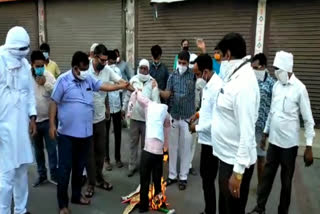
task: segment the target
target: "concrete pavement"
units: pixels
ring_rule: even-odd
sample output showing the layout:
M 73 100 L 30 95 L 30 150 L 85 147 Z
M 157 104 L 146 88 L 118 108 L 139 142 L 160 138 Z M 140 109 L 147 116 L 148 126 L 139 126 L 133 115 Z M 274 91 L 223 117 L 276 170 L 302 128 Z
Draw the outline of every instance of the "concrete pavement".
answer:
M 120 203 L 120 196 L 128 194 L 136 188 L 139 183 L 139 173 L 131 178 L 127 177 L 127 163 L 126 167 L 119 169 L 114 167 L 112 172 L 106 172 L 106 176 L 112 183 L 115 187 L 110 193 L 96 188 L 96 193 L 92 201 L 92 205 L 88 207 L 71 205 L 72 213 L 75 214 L 122 214 L 126 206 Z M 316 214 L 320 213 L 320 160 L 315 160 L 314 165 L 310 168 L 305 168 L 302 157 L 298 157 L 295 175 L 293 183 L 292 200 L 289 214 Z M 178 214 L 199 214 L 204 208 L 201 178 L 199 176 L 190 176 L 187 189 L 186 191 L 179 191 L 176 185 L 168 186 L 167 191 L 168 201 Z M 49 183 L 37 188 L 33 188 L 31 184 L 36 178 L 36 166 L 34 165 L 30 168 L 29 179 L 30 186 L 29 209 L 33 214 L 54 214 L 58 213 L 56 194 L 56 186 Z M 267 214 L 276 214 L 279 198 L 281 185 L 278 173 L 274 186 L 267 205 Z M 255 172 L 251 185 L 251 189 L 247 209 L 249 211 L 255 206 L 257 177 Z M 129 138 L 126 130 L 123 130 L 122 155 L 124 163 L 128 162 L 128 154 Z M 194 165 L 199 173 L 199 164 L 200 146 L 198 146 L 194 161 Z M 111 159 L 113 160 L 113 143 L 111 143 Z M 132 213 L 139 213 L 137 210 Z M 167 169 L 164 174 L 167 175 Z M 153 214 L 158 212 L 149 212 Z

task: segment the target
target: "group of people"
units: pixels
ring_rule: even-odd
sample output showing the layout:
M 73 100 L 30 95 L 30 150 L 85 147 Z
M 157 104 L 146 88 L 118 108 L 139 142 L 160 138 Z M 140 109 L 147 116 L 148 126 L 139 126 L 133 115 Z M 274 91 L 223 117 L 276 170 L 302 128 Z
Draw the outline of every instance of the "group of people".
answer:
M 39 186 L 48 180 L 45 163 L 44 144 L 48 153 L 51 183 L 57 184 L 57 195 L 60 214 L 70 214 L 68 188 L 71 173 L 72 192 L 71 203 L 89 205 L 97 187 L 109 191 L 114 187 L 103 175 L 103 169 L 112 170 L 109 152 L 109 134 L 112 119 L 115 139 L 115 163 L 118 168 L 123 168 L 121 153 L 121 130 L 126 118 L 130 120 L 129 135 L 130 135 L 128 177 L 132 177 L 137 171 L 140 162 L 140 212 L 147 212 L 149 208 L 148 194 L 151 175 L 156 194 L 160 193 L 164 151 L 169 153 L 169 175 L 166 181 L 167 187 L 176 183 L 181 191 L 187 188 L 189 174 L 197 174 L 192 164 L 197 143 L 201 144 L 200 171 L 205 202 L 204 214 L 216 213 L 216 193 L 215 180 L 218 174 L 219 194 L 219 214 L 245 214 L 251 179 L 257 164 L 258 183 L 257 204 L 250 214 L 263 214 L 277 170 L 280 164 L 282 186 L 278 214 L 288 213 L 290 203 L 292 182 L 299 143 L 300 113 L 303 117 L 307 143 L 304 158 L 307 167 L 313 164 L 312 146 L 314 135 L 314 125 L 308 93 L 305 86 L 293 73 L 293 54 L 283 51 L 277 52 L 273 64 L 277 81 L 272 77 L 267 69 L 267 60 L 263 52 L 252 57 L 246 55 L 246 42 L 240 34 L 230 32 L 217 44 L 212 57 L 207 53 L 204 41 L 199 39 L 196 43 L 200 53 L 190 53 L 188 40 L 181 40 L 181 51 L 175 58 L 172 72 L 161 62 L 162 50 L 158 44 L 151 48 L 152 61 L 141 59 L 135 75 L 121 58 L 118 50 L 108 50 L 105 45 L 96 43 L 91 46 L 89 54 L 79 51 L 72 56 L 71 70 L 61 73 L 55 62 L 50 59 L 50 48 L 48 44 L 43 44 L 31 53 L 31 66 L 26 59 L 30 49 L 30 38 L 23 27 L 14 27 L 8 32 L 5 44 L 0 47 L 0 171 L 0 214 L 10 214 L 13 196 L 15 214 L 27 214 L 28 184 L 28 166 L 33 160 L 30 138 L 34 147 L 39 176 L 33 187 Z M 88 178 L 85 194 L 82 194 L 83 174 L 87 174 Z M 141 149 L 141 161 L 137 159 Z M 269 143 L 267 152 L 267 139 Z

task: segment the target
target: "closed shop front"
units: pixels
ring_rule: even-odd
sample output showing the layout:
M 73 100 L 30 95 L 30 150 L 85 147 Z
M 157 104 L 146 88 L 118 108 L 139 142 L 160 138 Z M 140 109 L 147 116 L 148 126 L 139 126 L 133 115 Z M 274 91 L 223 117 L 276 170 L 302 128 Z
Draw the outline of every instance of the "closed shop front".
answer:
M 95 42 L 105 44 L 108 49 L 113 49 L 118 48 L 121 52 L 124 47 L 122 43 L 123 16 L 122 7 L 122 0 L 93 0 L 89 1 L 77 0 L 68 0 L 70 1 L 56 0 L 52 1 L 46 0 L 46 5 L 47 39 L 51 47 L 51 56 L 53 60 L 55 60 L 60 67 L 61 71 L 65 71 L 71 68 L 71 61 L 73 53 L 79 50 L 89 52 L 90 46 Z
M 267 16 L 265 42 L 266 46 L 265 50 L 268 56 L 269 66 L 271 66 L 276 52 L 280 50 L 284 50 L 293 53 L 294 57 L 294 72 L 299 79 L 307 86 L 311 102 L 314 118 L 319 125 L 320 119 L 320 0 L 314 1 L 313 0 L 307 1 L 273 1 L 269 0 L 267 6 Z
M 207 51 L 211 54 L 218 41 L 227 33 L 232 32 L 237 32 L 242 34 L 246 40 L 247 44 L 247 54 L 253 53 L 257 7 L 257 1 L 253 0 L 246 0 L 236 1 L 238 0 L 218 1 L 214 0 L 210 1 L 206 0 L 188 1 L 166 4 L 157 4 L 158 19 L 155 19 L 155 10 L 150 5 L 150 0 L 139 0 L 136 4 L 136 43 L 137 59 L 146 58 L 151 59 L 150 47 L 157 44 L 161 46 L 163 50 L 163 54 L 162 58 L 171 72 L 174 58 L 174 57 L 180 50 L 180 43 L 182 39 L 186 39 L 190 40 L 191 52 L 197 52 L 195 42 L 197 38 L 204 38 L 207 44 Z
M 32 0 L 27 0 L 23 1 L 5 2 L 0 2 L 0 45 L 4 44 L 8 30 L 12 27 L 17 26 L 22 26 L 26 29 L 29 34 L 31 42 L 31 49 L 35 49 L 38 48 L 38 25 L 37 2 Z

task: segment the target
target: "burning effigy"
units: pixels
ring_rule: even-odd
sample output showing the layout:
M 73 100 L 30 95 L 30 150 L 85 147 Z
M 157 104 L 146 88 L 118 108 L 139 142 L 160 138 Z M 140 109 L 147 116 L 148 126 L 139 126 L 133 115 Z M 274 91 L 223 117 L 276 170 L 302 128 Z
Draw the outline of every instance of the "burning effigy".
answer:
M 172 209 L 168 209 L 169 204 L 167 202 L 167 198 L 165 194 L 166 188 L 166 183 L 164 182 L 162 177 L 161 193 L 155 195 L 155 189 L 153 184 L 150 185 L 149 194 L 149 207 L 153 210 L 168 214 L 174 214 L 176 210 Z M 127 214 L 131 213 L 134 209 L 140 202 L 140 185 L 139 185 L 136 190 L 127 195 L 128 196 L 124 196 L 121 198 L 123 204 L 128 203 L 130 203 L 129 204 L 124 211 L 123 214 Z

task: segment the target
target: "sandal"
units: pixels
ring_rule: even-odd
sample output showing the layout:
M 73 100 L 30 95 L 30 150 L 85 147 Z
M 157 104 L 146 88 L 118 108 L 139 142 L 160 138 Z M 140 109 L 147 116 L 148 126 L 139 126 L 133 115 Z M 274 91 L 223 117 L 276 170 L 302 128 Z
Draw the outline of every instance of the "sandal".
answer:
M 185 180 L 180 180 L 179 183 L 179 190 L 185 190 L 187 185 L 187 181 Z
M 166 182 L 166 186 L 170 186 L 172 184 L 177 183 L 177 179 L 172 179 L 168 178 L 165 182 Z
M 92 198 L 93 197 L 95 193 L 94 186 L 90 185 L 88 185 L 85 195 L 86 198 Z
M 91 204 L 91 203 L 90 199 L 84 198 L 86 197 L 81 196 L 79 200 L 73 200 L 72 198 L 71 203 L 81 205 L 87 206 Z
M 97 183 L 96 185 L 97 187 L 103 189 L 107 191 L 111 191 L 113 188 L 112 184 L 108 182 L 104 181 L 100 183 Z

